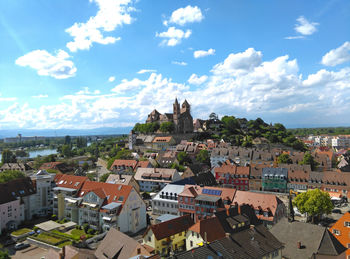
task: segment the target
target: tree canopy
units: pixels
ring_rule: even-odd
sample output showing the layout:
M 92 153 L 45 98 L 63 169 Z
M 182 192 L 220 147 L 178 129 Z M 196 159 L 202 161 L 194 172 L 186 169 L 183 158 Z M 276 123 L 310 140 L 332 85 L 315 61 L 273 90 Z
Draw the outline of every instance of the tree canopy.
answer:
M 17 161 L 16 157 L 14 153 L 8 149 L 6 149 L 2 151 L 2 157 L 1 162 L 4 163 L 15 163 Z
M 284 153 L 280 155 L 279 155 L 277 159 L 278 164 L 292 164 L 292 160 L 288 154 Z
M 5 183 L 15 179 L 21 178 L 25 178 L 26 177 L 24 173 L 20 171 L 10 170 L 6 170 L 2 172 L 1 171 L 0 178 L 0 183 Z
M 160 127 L 159 123 L 155 122 L 151 123 L 146 123 L 142 124 L 140 123 L 136 123 L 133 129 L 133 131 L 141 133 L 153 133 L 157 131 Z
M 174 123 L 172 122 L 163 122 L 160 126 L 160 128 L 159 128 L 161 132 L 166 133 L 164 132 L 168 132 L 170 133 L 174 131 L 175 127 Z
M 177 160 L 179 161 L 180 165 L 184 165 L 190 163 L 191 163 L 191 159 L 187 153 L 183 151 L 182 151 L 178 153 L 177 156 Z
M 201 163 L 210 164 L 210 159 L 209 152 L 206 150 L 200 150 L 197 155 L 196 158 L 197 161 Z
M 314 190 L 309 190 L 298 195 L 296 197 L 293 202 L 293 205 L 296 206 L 301 213 L 307 213 L 309 217 L 310 215 L 312 218 L 312 222 L 314 222 L 315 217 L 320 216 L 323 214 L 330 214 L 334 206 L 333 205 L 331 201 L 330 195 L 326 192 L 322 191 L 318 189 L 312 189 Z
M 319 163 L 316 161 L 315 161 L 314 157 L 309 153 L 311 152 L 306 152 L 304 155 L 303 160 L 298 164 L 305 165 L 309 165 L 311 166 L 311 170 L 314 171 L 317 167 Z

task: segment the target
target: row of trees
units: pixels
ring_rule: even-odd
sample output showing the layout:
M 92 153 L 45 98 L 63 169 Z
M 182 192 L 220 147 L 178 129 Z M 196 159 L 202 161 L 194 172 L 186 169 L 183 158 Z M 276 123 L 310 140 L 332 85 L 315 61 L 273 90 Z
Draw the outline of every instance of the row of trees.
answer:
M 152 122 L 154 123 L 146 123 L 142 124 L 140 123 L 136 123 L 133 129 L 135 132 L 147 134 L 148 133 L 153 133 L 158 131 L 158 130 L 165 133 L 167 132 L 171 133 L 174 131 L 175 127 L 174 123 L 172 122 L 164 122 L 160 124 L 156 122 Z
M 0 178 L 0 183 L 5 183 L 15 179 L 22 178 L 26 177 L 24 173 L 19 171 L 11 170 L 6 170 L 2 172 L 1 171 Z
M 230 142 L 235 145 L 249 147 L 253 145 L 253 141 L 255 138 L 259 138 L 263 137 L 272 143 L 280 143 L 298 150 L 306 150 L 305 145 L 292 134 L 292 132 L 286 130 L 286 129 L 281 123 L 277 123 L 273 125 L 265 123 L 260 117 L 255 120 L 248 120 L 245 118 L 237 118 L 233 116 L 223 116 L 220 121 L 215 113 L 212 113 L 209 117 L 208 124 L 207 128 L 211 129 L 215 133 L 214 137 L 222 138 L 226 141 Z
M 319 164 L 314 158 L 309 151 L 305 153 L 302 161 L 299 161 L 299 164 L 302 165 L 310 165 L 311 169 L 311 170 L 315 170 Z M 293 162 L 289 155 L 290 154 L 284 153 L 280 155 L 279 155 L 277 159 L 277 162 L 280 164 L 292 164 Z
M 297 136 L 307 136 L 312 134 L 313 135 L 319 135 L 323 134 L 330 135 L 346 135 L 350 134 L 350 127 L 327 127 L 323 128 L 305 128 L 289 129 L 288 131 Z

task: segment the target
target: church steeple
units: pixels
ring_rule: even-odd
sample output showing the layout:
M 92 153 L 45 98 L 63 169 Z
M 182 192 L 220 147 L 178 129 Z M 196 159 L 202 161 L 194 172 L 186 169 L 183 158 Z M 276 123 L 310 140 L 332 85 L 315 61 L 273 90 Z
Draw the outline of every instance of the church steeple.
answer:
M 174 116 L 177 115 L 181 114 L 180 113 L 180 105 L 176 97 L 174 104 L 173 105 L 173 112 Z

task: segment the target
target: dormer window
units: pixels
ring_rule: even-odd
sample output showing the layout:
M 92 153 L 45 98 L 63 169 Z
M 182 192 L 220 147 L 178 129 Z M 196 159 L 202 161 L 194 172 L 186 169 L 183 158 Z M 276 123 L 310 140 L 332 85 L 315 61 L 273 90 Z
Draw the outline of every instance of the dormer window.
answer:
M 345 221 L 344 224 L 345 227 L 350 227 L 350 222 Z
M 336 229 L 333 229 L 333 234 L 338 235 L 340 235 L 340 231 Z

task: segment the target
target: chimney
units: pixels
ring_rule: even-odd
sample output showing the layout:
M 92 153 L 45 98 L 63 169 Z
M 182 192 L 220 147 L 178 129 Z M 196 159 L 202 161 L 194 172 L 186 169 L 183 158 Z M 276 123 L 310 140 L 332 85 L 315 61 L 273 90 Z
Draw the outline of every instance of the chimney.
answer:
M 302 248 L 301 241 L 298 241 L 297 244 L 297 248 L 300 249 Z
M 205 232 L 204 235 L 204 243 L 207 244 L 208 244 L 207 239 L 207 232 Z
M 63 246 L 61 251 L 60 258 L 63 259 L 65 258 L 65 252 L 66 248 L 67 247 Z
M 242 206 L 238 205 L 238 214 L 241 214 L 241 207 Z

